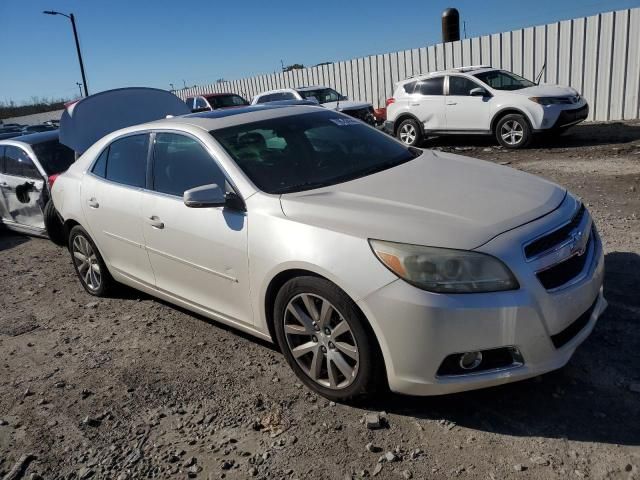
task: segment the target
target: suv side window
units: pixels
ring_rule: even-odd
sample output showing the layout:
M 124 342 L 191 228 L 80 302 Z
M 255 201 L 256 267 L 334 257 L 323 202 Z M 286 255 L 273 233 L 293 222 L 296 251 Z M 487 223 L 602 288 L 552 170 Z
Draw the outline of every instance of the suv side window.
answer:
M 225 189 L 226 177 L 215 161 L 199 142 L 187 136 L 171 133 L 156 133 L 153 154 L 153 190 L 159 192 L 182 197 L 185 191 L 195 187 L 212 184 L 217 184 L 221 189 Z
M 470 96 L 470 91 L 475 88 L 479 88 L 478 84 L 464 77 L 458 76 L 449 76 L 449 96 Z
M 417 83 L 417 81 L 413 81 L 404 85 L 403 88 L 406 94 L 413 94 L 414 92 L 415 87 Z
M 138 134 L 129 136 L 116 140 L 110 144 L 108 149 L 106 171 L 106 179 L 118 183 L 134 187 L 144 187 L 146 183 L 146 169 L 148 150 L 149 134 Z
M 417 84 L 416 89 L 414 93 L 418 93 L 422 95 L 443 95 L 444 77 L 437 77 L 435 78 L 431 78 L 425 79 L 421 81 Z
M 8 175 L 23 177 L 33 179 L 42 179 L 42 176 L 39 172 L 34 164 L 25 151 L 17 147 L 7 145 L 5 151 L 4 158 L 5 156 L 5 173 Z

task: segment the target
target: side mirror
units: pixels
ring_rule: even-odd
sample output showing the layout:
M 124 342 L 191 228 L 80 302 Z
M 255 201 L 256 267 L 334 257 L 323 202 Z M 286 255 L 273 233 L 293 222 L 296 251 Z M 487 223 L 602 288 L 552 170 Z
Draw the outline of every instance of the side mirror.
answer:
M 216 184 L 211 184 L 193 188 L 184 192 L 183 199 L 186 206 L 192 208 L 204 208 L 225 206 L 226 202 L 225 192 Z
M 340 98 L 341 101 L 346 101 L 348 100 L 348 96 L 344 95 L 341 95 Z
M 225 207 L 233 210 L 242 211 L 246 210 L 245 204 L 241 197 L 234 192 L 225 193 L 216 183 L 193 188 L 184 192 L 183 199 L 185 205 L 190 208 L 202 208 Z
M 211 109 L 208 107 L 195 107 L 197 108 L 192 108 L 191 111 L 193 113 L 197 113 L 206 111 L 210 111 Z
M 489 92 L 485 89 L 481 87 L 476 87 L 478 88 L 474 88 L 469 92 L 471 96 L 478 96 L 485 97 L 490 96 Z

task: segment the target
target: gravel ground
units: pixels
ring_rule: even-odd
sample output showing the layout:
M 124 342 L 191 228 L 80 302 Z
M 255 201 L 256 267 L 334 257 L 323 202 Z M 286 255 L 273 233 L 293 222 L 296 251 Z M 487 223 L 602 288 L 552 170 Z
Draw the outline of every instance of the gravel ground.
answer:
M 83 291 L 75 277 L 68 253 L 47 241 L 0 232 L 0 476 L 36 478 L 284 478 L 336 479 L 370 477 L 395 479 L 424 478 L 500 479 L 505 478 L 640 478 L 640 123 L 586 124 L 555 140 L 541 140 L 522 153 L 506 151 L 481 138 L 431 139 L 426 146 L 502 163 L 555 180 L 583 197 L 593 213 L 605 243 L 607 268 L 605 293 L 611 305 L 591 335 L 564 369 L 532 380 L 486 390 L 443 397 L 417 398 L 386 394 L 359 405 L 336 405 L 314 395 L 299 383 L 275 347 L 124 287 L 115 298 L 95 300 Z M 381 429 L 368 429 L 365 417 L 374 423 L 381 418 Z

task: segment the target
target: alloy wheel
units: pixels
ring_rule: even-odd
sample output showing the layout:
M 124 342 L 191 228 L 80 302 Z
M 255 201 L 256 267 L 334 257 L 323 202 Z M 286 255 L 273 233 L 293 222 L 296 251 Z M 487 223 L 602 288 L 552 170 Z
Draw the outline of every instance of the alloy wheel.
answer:
M 73 239 L 72 249 L 73 259 L 80 277 L 87 287 L 92 291 L 96 291 L 101 287 L 102 277 L 100 267 L 95 251 L 89 241 L 83 235 L 78 235 Z
M 329 301 L 319 295 L 304 293 L 291 298 L 286 308 L 284 318 L 284 331 L 288 347 L 296 362 L 309 378 L 320 385 L 332 389 L 341 389 L 349 386 L 355 380 L 359 365 L 359 352 L 355 337 L 347 320 Z
M 400 127 L 400 140 L 404 143 L 412 146 L 415 141 L 417 136 L 417 132 L 415 126 L 410 123 L 406 123 Z
M 519 144 L 522 140 L 524 136 L 524 130 L 522 125 L 518 121 L 514 120 L 509 120 L 502 125 L 500 134 L 503 140 L 509 145 L 513 146 Z

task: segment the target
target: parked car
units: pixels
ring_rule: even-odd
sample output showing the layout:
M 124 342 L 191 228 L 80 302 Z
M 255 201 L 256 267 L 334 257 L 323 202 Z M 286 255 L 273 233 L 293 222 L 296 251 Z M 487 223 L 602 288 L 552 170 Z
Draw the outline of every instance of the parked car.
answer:
M 84 289 L 91 295 L 106 296 L 117 281 L 277 344 L 303 383 L 330 399 L 345 400 L 388 386 L 395 392 L 434 395 L 491 386 L 527 378 L 562 367 L 590 333 L 607 304 L 602 293 L 604 262 L 602 245 L 590 214 L 580 200 L 559 186 L 511 168 L 441 152 L 423 151 L 403 144 L 349 116 L 312 106 L 273 106 L 265 105 L 165 119 L 118 130 L 97 141 L 53 185 L 53 198 L 66 228 L 72 262 Z
M 289 88 L 267 91 L 255 96 L 252 100 L 252 105 L 288 100 L 307 100 L 316 101 L 322 106 L 331 110 L 339 111 L 346 114 L 364 121 L 372 125 L 375 124 L 375 118 L 372 103 L 363 102 L 349 101 L 347 97 L 343 95 L 331 88 L 320 86 L 312 86 L 308 87 L 300 87 L 295 89 Z
M 523 148 L 530 142 L 534 134 L 544 132 L 560 133 L 587 118 L 589 109 L 587 102 L 574 88 L 554 85 L 538 85 L 511 72 L 492 68 L 488 66 L 470 66 L 413 77 L 398 83 L 392 98 L 387 100 L 387 120 L 384 125 L 385 131 L 396 136 L 405 144 L 413 146 L 420 145 L 425 138 L 432 135 L 453 134 L 480 134 L 493 135 L 504 148 Z
M 13 126 L 2 126 L 4 127 L 0 127 L 0 140 L 11 138 L 19 136 L 23 134 L 22 129 L 21 127 Z
M 240 95 L 233 93 L 217 93 L 213 94 L 208 94 L 192 97 L 188 97 L 185 102 L 192 112 L 196 112 L 209 111 L 222 108 L 235 108 L 249 105 L 249 102 Z
M 69 167 L 75 159 L 73 151 L 58 142 L 58 131 L 48 131 L 0 141 L 0 223 L 7 228 L 23 233 L 48 237 L 57 242 L 64 237 L 63 227 L 50 199 L 50 189 L 58 175 Z

